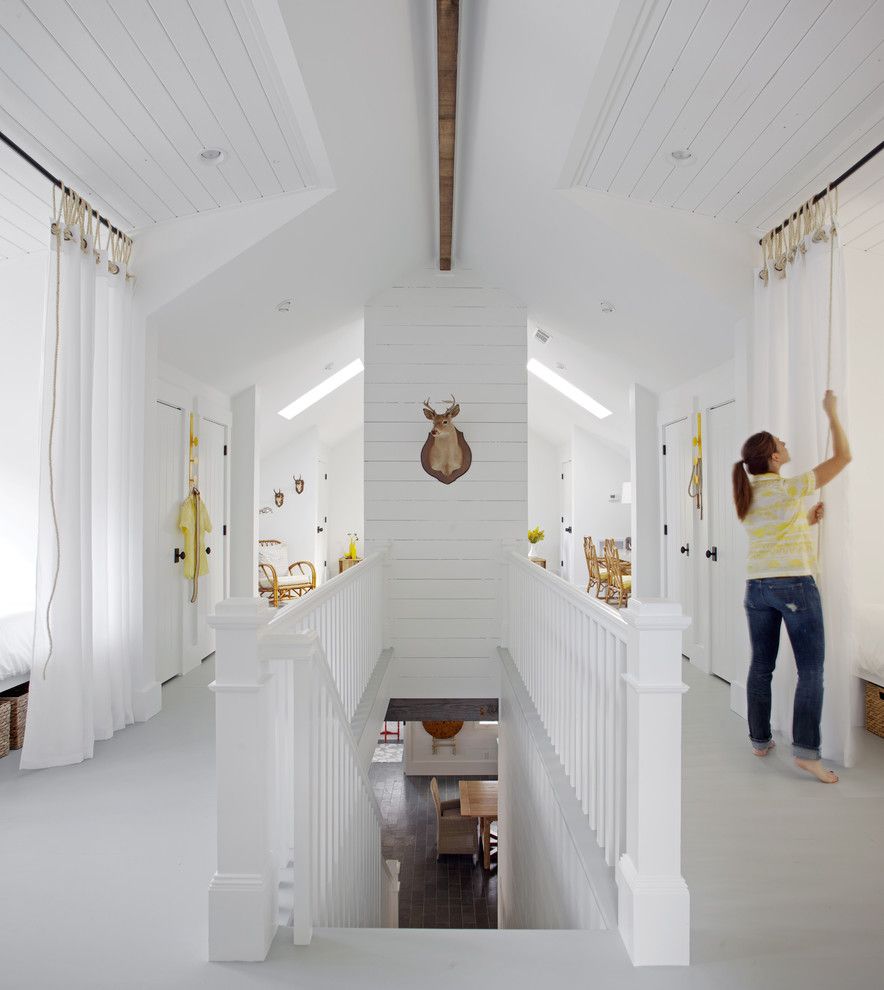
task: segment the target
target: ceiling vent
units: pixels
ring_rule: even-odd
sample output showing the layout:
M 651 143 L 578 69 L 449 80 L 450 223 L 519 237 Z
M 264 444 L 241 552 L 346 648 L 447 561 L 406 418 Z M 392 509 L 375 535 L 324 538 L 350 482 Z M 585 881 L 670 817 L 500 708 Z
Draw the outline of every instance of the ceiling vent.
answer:
M 546 344 L 550 338 L 550 334 L 538 327 L 535 331 L 534 337 L 542 344 Z

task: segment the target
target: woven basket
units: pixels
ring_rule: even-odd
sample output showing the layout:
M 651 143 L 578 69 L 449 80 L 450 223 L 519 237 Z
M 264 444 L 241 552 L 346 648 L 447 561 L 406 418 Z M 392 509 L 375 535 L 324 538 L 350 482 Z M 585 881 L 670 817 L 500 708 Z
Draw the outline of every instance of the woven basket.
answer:
M 10 723 L 11 699 L 0 698 L 0 758 L 4 757 L 9 754 L 10 746 Z
M 23 748 L 28 702 L 28 685 L 24 685 L 0 697 L 0 702 L 9 701 L 13 704 L 10 713 L 10 749 L 17 750 Z
M 879 736 L 884 738 L 884 687 L 867 681 L 865 695 L 865 726 L 867 730 Z

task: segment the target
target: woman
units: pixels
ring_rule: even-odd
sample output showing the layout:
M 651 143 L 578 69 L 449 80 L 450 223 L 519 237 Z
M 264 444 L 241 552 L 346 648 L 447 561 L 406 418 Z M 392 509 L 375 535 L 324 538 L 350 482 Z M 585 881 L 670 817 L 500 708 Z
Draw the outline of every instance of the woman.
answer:
M 795 655 L 798 676 L 793 715 L 793 749 L 796 765 L 824 783 L 837 783 L 838 775 L 820 765 L 820 728 L 823 694 L 824 629 L 821 602 L 815 581 L 816 559 L 810 526 L 821 521 L 825 509 L 820 501 L 805 515 L 803 499 L 835 478 L 851 460 L 848 440 L 838 417 L 835 394 L 827 390 L 822 404 L 830 422 L 834 455 L 807 473 L 788 479 L 780 477 L 781 468 L 791 460 L 784 442 L 765 431 L 749 437 L 733 470 L 734 499 L 738 515 L 749 534 L 748 577 L 745 602 L 752 648 L 752 660 L 747 681 L 749 735 L 756 756 L 765 757 L 774 746 L 770 728 L 771 682 L 778 651 L 781 625 L 784 621 Z

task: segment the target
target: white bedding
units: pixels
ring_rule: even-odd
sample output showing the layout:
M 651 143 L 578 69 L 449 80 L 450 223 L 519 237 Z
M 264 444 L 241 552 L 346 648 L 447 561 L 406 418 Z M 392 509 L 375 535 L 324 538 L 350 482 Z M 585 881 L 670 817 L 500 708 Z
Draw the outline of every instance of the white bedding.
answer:
M 0 616 L 0 681 L 29 673 L 31 666 L 34 629 L 34 612 L 24 612 L 15 614 Z
M 875 682 L 884 686 L 884 605 L 863 605 L 856 609 L 858 654 L 858 672 L 862 676 L 867 676 Z

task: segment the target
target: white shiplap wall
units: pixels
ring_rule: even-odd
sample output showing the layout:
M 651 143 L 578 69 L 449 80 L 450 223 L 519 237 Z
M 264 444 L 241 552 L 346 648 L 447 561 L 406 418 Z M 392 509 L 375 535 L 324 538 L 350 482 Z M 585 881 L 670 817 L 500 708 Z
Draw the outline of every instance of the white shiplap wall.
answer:
M 496 695 L 499 628 L 497 593 L 499 565 L 497 558 L 501 540 L 524 540 L 527 529 L 527 310 L 503 291 L 486 287 L 470 271 L 444 275 L 429 270 L 383 293 L 365 309 L 365 527 L 367 552 L 385 543 L 392 544 L 390 603 L 397 691 L 401 696 Z M 428 396 L 438 410 L 453 392 L 462 409 L 456 423 L 471 446 L 473 457 L 469 473 L 447 486 L 423 472 L 419 456 L 429 430 L 421 405 Z

